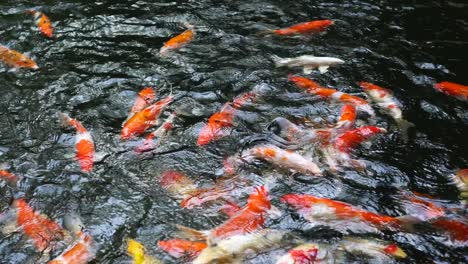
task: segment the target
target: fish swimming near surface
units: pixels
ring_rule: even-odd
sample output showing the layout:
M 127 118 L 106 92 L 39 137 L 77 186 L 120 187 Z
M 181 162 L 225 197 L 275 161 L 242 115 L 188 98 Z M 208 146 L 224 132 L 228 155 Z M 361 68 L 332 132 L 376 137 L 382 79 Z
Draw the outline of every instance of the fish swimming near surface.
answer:
M 197 185 L 189 178 L 185 175 L 180 172 L 176 171 L 168 170 L 161 174 L 159 181 L 159 183 L 163 189 L 167 190 L 173 197 L 183 199 L 191 197 L 191 194 L 198 190 Z
M 198 256 L 204 249 L 208 247 L 207 243 L 203 241 L 193 241 L 182 239 L 175 238 L 177 239 L 162 240 L 158 241 L 158 247 L 165 251 L 175 258 L 187 258 L 192 260 Z
M 325 249 L 320 245 L 313 243 L 305 243 L 307 244 L 302 244 L 288 251 L 288 253 L 280 257 L 276 262 L 276 264 L 289 264 L 310 263 L 330 263 L 327 261 L 329 257 L 330 258 L 328 250 Z
M 146 255 L 146 250 L 144 246 L 140 243 L 135 240 L 131 239 L 128 241 L 127 248 L 127 252 L 132 258 L 132 264 L 162 264 L 162 262 L 158 260 L 147 254 Z
M 170 39 L 166 42 L 165 42 L 163 46 L 160 50 L 160 55 L 162 56 L 166 55 L 169 51 L 172 51 L 180 48 L 184 46 L 193 40 L 195 36 L 195 32 L 194 27 L 195 26 L 187 24 L 185 25 L 189 28 L 180 34 Z
M 340 116 L 338 121 L 335 127 L 335 129 L 337 129 L 342 133 L 350 129 L 355 126 L 354 125 L 356 120 L 357 112 L 356 114 L 356 109 L 353 105 L 349 104 L 345 104 L 341 109 Z
M 34 10 L 27 10 L 26 13 L 32 14 L 34 17 L 35 23 L 39 29 L 42 34 L 48 38 L 53 38 L 53 33 L 54 29 L 53 28 L 52 23 L 48 16 L 47 17 L 44 13 Z
M 398 259 L 403 259 L 407 257 L 407 255 L 404 250 L 399 247 L 394 243 L 392 243 L 376 239 L 367 239 L 350 237 L 346 237 L 339 242 L 339 248 L 353 254 L 363 254 L 374 257 L 377 257 L 384 260 L 386 256 L 391 256 Z
M 153 88 L 151 87 L 145 87 L 139 92 L 134 104 L 130 112 L 130 116 L 142 110 L 152 103 L 156 96 L 156 94 Z
M 451 82 L 445 81 L 434 84 L 434 88 L 439 91 L 445 94 L 456 98 L 460 100 L 467 101 L 468 99 L 468 86 Z
M 268 126 L 268 130 L 281 137 L 285 139 L 295 145 L 301 146 L 313 144 L 319 144 L 326 143 L 330 139 L 331 135 L 331 129 L 312 129 L 302 128 L 287 119 L 282 117 L 278 117 L 273 120 Z
M 318 57 L 310 55 L 303 55 L 298 57 L 292 58 L 281 58 L 277 56 L 272 56 L 272 59 L 275 63 L 276 67 L 303 67 L 304 74 L 310 74 L 314 69 L 318 69 L 320 73 L 326 73 L 329 67 L 334 66 L 345 63 L 346 62 L 338 58 L 330 57 Z
M 316 20 L 312 21 L 296 24 L 286 28 L 273 30 L 272 30 L 268 32 L 273 33 L 277 35 L 285 36 L 301 34 L 316 33 L 324 32 L 326 29 L 332 25 L 334 25 L 334 21 L 330 20 Z
M 2 179 L 10 183 L 15 184 L 19 179 L 19 177 L 12 173 L 6 170 L 0 170 L 0 179 Z
M 366 93 L 377 105 L 381 109 L 395 120 L 397 124 L 400 128 L 402 132 L 403 138 L 406 142 L 408 140 L 407 129 L 414 126 L 414 124 L 404 119 L 403 120 L 402 111 L 399 105 L 398 107 L 399 103 L 395 98 L 390 90 L 386 89 L 374 84 L 366 82 L 360 82 L 359 85 Z
M 139 153 L 151 150 L 157 147 L 162 141 L 163 137 L 167 135 L 173 128 L 174 121 L 176 117 L 176 113 L 174 111 L 161 125 L 159 128 L 147 135 L 143 143 L 136 147 L 135 151 Z
M 25 55 L 19 52 L 0 45 L 0 59 L 3 63 L 9 67 L 14 68 L 22 68 L 31 69 L 35 70 L 39 68 L 35 61 L 34 61 Z
M 233 121 L 235 110 L 229 103 L 226 103 L 219 112 L 214 113 L 208 120 L 208 121 L 202 128 L 198 136 L 197 143 L 198 146 L 208 145 L 210 142 L 218 140 L 223 137 L 229 133 L 230 129 L 233 125 Z
M 71 126 L 75 128 L 78 134 L 75 137 L 75 144 L 76 158 L 79 164 L 82 171 L 88 173 L 92 171 L 94 162 L 95 154 L 95 149 L 93 140 L 91 135 L 81 123 L 75 119 L 71 118 L 66 114 L 60 113 L 61 120 L 64 126 Z

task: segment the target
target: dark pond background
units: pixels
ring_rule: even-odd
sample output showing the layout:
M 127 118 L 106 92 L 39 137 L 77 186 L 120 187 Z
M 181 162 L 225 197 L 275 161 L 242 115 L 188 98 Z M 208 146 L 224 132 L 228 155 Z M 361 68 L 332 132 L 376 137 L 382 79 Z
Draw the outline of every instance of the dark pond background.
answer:
M 332 176 L 303 183 L 267 166 L 251 175 L 260 184 L 268 177 L 278 179 L 270 186 L 274 204 L 286 212 L 283 217 L 267 222 L 268 227 L 292 229 L 306 238 L 327 240 L 337 234 L 311 229 L 301 232 L 307 225 L 278 202 L 278 197 L 289 192 L 308 193 L 345 201 L 379 213 L 395 216 L 404 214 L 395 190 L 412 190 L 438 197 L 446 207 L 459 207 L 456 190 L 447 177 L 453 170 L 467 166 L 467 138 L 468 119 L 467 104 L 434 91 L 431 84 L 445 80 L 467 84 L 468 4 L 464 1 L 217 1 L 129 1 L 0 1 L 0 44 L 28 54 L 37 61 L 40 71 L 11 71 L 0 65 L 0 164 L 24 178 L 15 196 L 25 196 L 36 209 L 60 222 L 68 211 L 76 211 L 100 247 L 95 263 L 129 263 L 130 259 L 125 253 L 125 238 L 135 238 L 147 247 L 148 253 L 170 263 L 181 263 L 157 248 L 156 241 L 173 237 L 175 222 L 198 229 L 211 229 L 226 218 L 210 208 L 185 210 L 157 184 L 158 175 L 169 169 L 180 170 L 199 183 L 210 184 L 217 178 L 224 157 L 238 152 L 241 139 L 262 132 L 271 120 L 279 116 L 293 119 L 307 117 L 321 126 L 334 123 L 340 107 L 316 100 L 305 95 L 286 80 L 289 73 L 300 73 L 300 69 L 275 69 L 269 58 L 273 54 L 286 57 L 308 54 L 343 58 L 347 63 L 321 75 L 316 72 L 310 76 L 322 84 L 364 97 L 357 83 L 366 79 L 392 89 L 403 105 L 404 116 L 416 125 L 408 143 L 402 142 L 391 120 L 386 115 L 378 114 L 378 124 L 392 131 L 377 140 L 369 150 L 363 149 L 356 154 L 371 164 L 365 174 L 350 170 L 339 175 L 342 181 Z M 172 134 L 157 151 L 157 155 L 136 155 L 132 150 L 134 143 L 121 141 L 119 137 L 121 126 L 138 91 L 148 85 L 156 87 L 160 96 L 172 93 L 179 98 L 169 109 L 182 112 Z M 466 248 L 449 241 L 446 236 L 429 231 L 416 233 L 386 232 L 372 236 L 398 243 L 409 254 L 406 263 L 467 263 Z M 233 134 L 202 149 L 196 146 L 197 135 L 204 121 L 227 101 L 257 85 L 269 85 L 273 92 L 262 101 L 239 113 Z M 100 158 L 92 174 L 82 174 L 73 158 L 74 131 L 61 128 L 57 121 L 56 112 L 66 112 L 80 120 L 92 132 Z M 259 37 L 256 33 L 267 28 L 277 28 L 315 19 L 333 19 L 336 24 L 324 35 L 294 38 Z M 0 238 L 0 263 L 35 263 L 38 256 L 33 247 L 18 234 Z M 184 21 L 198 26 L 196 40 L 170 57 L 159 58 L 159 49 L 167 39 L 183 31 Z M 56 23 L 56 40 L 47 40 L 39 34 L 30 16 L 22 12 L 29 8 L 40 8 Z M 0 210 L 7 210 L 11 196 L 2 182 Z M 248 260 L 255 263 L 275 263 L 267 254 Z M 237 199 L 243 204 L 247 191 Z M 367 261 L 357 257 L 356 263 Z

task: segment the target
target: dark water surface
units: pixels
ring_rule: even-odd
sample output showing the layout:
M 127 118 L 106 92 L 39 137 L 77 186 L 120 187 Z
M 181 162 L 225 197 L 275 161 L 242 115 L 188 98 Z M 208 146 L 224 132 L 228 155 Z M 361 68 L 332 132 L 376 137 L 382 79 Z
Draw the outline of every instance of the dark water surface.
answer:
M 391 88 L 403 105 L 404 116 L 416 125 L 408 143 L 403 142 L 391 119 L 378 113 L 378 125 L 391 131 L 376 140 L 370 149 L 361 148 L 356 155 L 370 163 L 366 172 L 346 171 L 337 176 L 305 181 L 294 180 L 283 171 L 275 171 L 269 166 L 246 173 L 260 184 L 269 176 L 277 179 L 271 187 L 272 203 L 286 212 L 284 216 L 267 222 L 267 227 L 293 230 L 305 238 L 331 240 L 339 234 L 325 230 L 307 229 L 307 224 L 277 200 L 281 195 L 292 192 L 305 193 L 341 200 L 374 212 L 395 216 L 405 214 L 395 194 L 397 190 L 412 190 L 438 197 L 445 207 L 459 207 L 458 192 L 447 177 L 456 169 L 467 166 L 468 104 L 435 92 L 432 83 L 445 80 L 467 84 L 468 4 L 463 1 L 184 1 L 14 1 L 0 2 L 0 43 L 30 55 L 38 63 L 40 71 L 11 71 L 0 65 L 0 164 L 24 178 L 15 196 L 25 196 L 36 209 L 60 222 L 69 211 L 77 212 L 100 248 L 93 263 L 130 263 L 125 242 L 126 238 L 135 238 L 147 247 L 148 253 L 170 263 L 183 263 L 157 248 L 156 241 L 174 237 L 173 222 L 199 229 L 210 229 L 227 219 L 210 208 L 184 209 L 157 184 L 158 175 L 169 169 L 182 171 L 198 183 L 211 184 L 217 179 L 224 158 L 237 152 L 241 146 L 241 140 L 251 135 L 260 134 L 273 119 L 280 116 L 291 119 L 307 117 L 322 126 L 334 123 L 341 106 L 312 99 L 286 80 L 289 73 L 300 73 L 298 69 L 275 69 L 269 56 L 293 57 L 306 54 L 337 57 L 347 62 L 320 76 L 316 71 L 310 76 L 320 83 L 353 94 L 366 97 L 356 83 L 366 80 Z M 181 113 L 172 133 L 157 150 L 157 154 L 135 155 L 132 142 L 122 142 L 118 133 L 138 91 L 145 86 L 156 86 L 160 97 L 171 92 L 179 99 L 168 108 Z M 384 232 L 370 236 L 396 242 L 408 253 L 405 263 L 468 263 L 466 248 L 449 240 L 445 234 L 430 232 Z M 226 102 L 257 85 L 269 85 L 273 93 L 254 105 L 243 110 L 236 118 L 236 127 L 231 135 L 204 148 L 196 147 L 197 135 L 204 121 Z M 91 174 L 82 174 L 73 158 L 74 131 L 61 128 L 57 121 L 56 112 L 66 112 L 81 121 L 92 133 L 100 158 Z M 336 24 L 320 36 L 284 38 L 256 36 L 264 28 L 277 28 L 315 19 L 333 19 Z M 35 263 L 39 255 L 20 233 L 0 237 L 0 263 Z M 197 26 L 197 35 L 194 41 L 168 58 L 161 58 L 158 51 L 165 41 L 184 30 L 184 21 Z M 30 16 L 22 12 L 29 8 L 41 8 L 56 24 L 56 40 L 47 40 L 39 34 Z M 6 210 L 11 197 L 5 184 L 1 186 L 1 212 Z M 254 263 L 275 263 L 274 259 L 268 254 L 248 260 Z M 244 205 L 247 190 L 236 200 Z M 355 256 L 356 263 L 373 261 Z

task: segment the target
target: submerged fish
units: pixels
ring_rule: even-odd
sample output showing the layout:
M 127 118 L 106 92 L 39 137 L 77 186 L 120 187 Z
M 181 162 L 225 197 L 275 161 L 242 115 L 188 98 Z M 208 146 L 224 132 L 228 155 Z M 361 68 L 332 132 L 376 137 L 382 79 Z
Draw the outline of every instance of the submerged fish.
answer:
M 415 125 L 403 119 L 402 112 L 399 106 L 398 107 L 399 102 L 395 98 L 390 90 L 381 87 L 371 83 L 365 82 L 360 82 L 360 86 L 373 101 L 383 110 L 394 119 L 400 128 L 404 139 L 407 140 L 407 129 Z
M 460 192 L 460 199 L 462 203 L 467 204 L 468 202 L 468 169 L 460 169 L 462 170 L 458 170 L 455 174 L 451 176 L 452 181 L 453 181 Z
M 172 196 L 182 199 L 190 197 L 191 194 L 197 191 L 197 185 L 189 178 L 185 175 L 180 172 L 176 171 L 165 171 L 161 176 L 159 182 L 162 188 L 166 189 Z
M 143 143 L 135 148 L 136 153 L 137 152 L 143 152 L 151 150 L 155 148 L 159 145 L 165 135 L 166 136 L 169 132 L 171 129 L 172 131 L 174 121 L 176 117 L 176 113 L 174 111 L 161 125 L 160 127 L 151 133 L 147 135 Z M 157 142 L 155 144 L 155 138 Z
M 183 258 L 181 257 L 192 259 L 196 258 L 204 249 L 208 247 L 207 242 L 197 241 L 192 241 L 181 239 L 171 239 L 169 240 L 164 240 L 158 241 L 158 247 L 167 252 L 172 256 L 178 258 Z
M 303 67 L 304 74 L 311 74 L 312 70 L 317 68 L 321 73 L 326 73 L 329 67 L 345 63 L 343 60 L 337 58 L 331 57 L 317 57 L 310 55 L 304 55 L 299 57 L 291 58 L 281 58 L 277 56 L 273 56 L 272 58 L 276 65 L 276 67 Z
M 165 42 L 163 47 L 160 50 L 160 54 L 163 55 L 167 54 L 168 51 L 179 49 L 188 43 L 192 41 L 195 35 L 194 27 L 190 25 L 188 25 L 189 29 L 186 30 L 180 34 L 172 38 L 166 42 Z
M 34 17 L 35 22 L 39 29 L 41 33 L 45 36 L 49 38 L 53 38 L 53 28 L 52 24 L 50 20 L 44 13 L 34 10 L 27 10 L 26 12 L 33 15 Z
M 74 243 L 67 248 L 63 253 L 48 263 L 49 264 L 86 264 L 95 258 L 95 250 L 92 238 L 89 234 L 79 231 L 76 235 L 77 239 Z
M 94 144 L 91 134 L 87 131 L 81 123 L 75 119 L 70 118 L 67 114 L 61 113 L 60 112 L 60 116 L 64 125 L 72 126 L 76 129 L 77 133 L 75 137 L 75 142 L 76 158 L 80 165 L 81 170 L 88 173 L 92 171 L 94 162 L 95 151 Z
M 336 128 L 342 133 L 350 129 L 355 126 L 354 125 L 356 120 L 356 109 L 353 105 L 349 104 L 346 104 L 341 108 L 340 117 L 335 127 Z
M 268 127 L 268 130 L 283 138 L 292 143 L 300 146 L 318 143 L 326 143 L 330 139 L 331 135 L 331 130 L 327 129 L 303 129 L 293 123 L 285 118 L 279 117 L 273 120 Z
M 464 242 L 464 243 L 468 241 L 468 224 L 462 221 L 466 221 L 466 217 L 464 220 L 459 220 L 447 218 L 438 218 L 429 222 L 433 225 L 433 226 L 438 228 L 442 231 L 448 234 L 452 239 L 457 241 Z
M 434 84 L 434 88 L 439 91 L 450 96 L 452 96 L 460 100 L 464 100 L 464 101 L 468 100 L 468 86 L 455 83 L 451 82 L 443 81 L 445 82 L 441 82 Z
M 139 112 L 145 108 L 150 104 L 152 103 L 156 96 L 156 94 L 153 88 L 151 87 L 145 87 L 139 92 L 134 104 L 130 112 L 130 113 L 129 117 L 138 112 Z
M 9 172 L 5 170 L 0 170 L 0 179 L 3 179 L 10 183 L 16 183 L 18 181 L 19 177 L 10 172 Z
M 328 27 L 334 24 L 335 23 L 331 20 L 313 20 L 315 21 L 311 21 L 298 24 L 282 29 L 273 30 L 273 33 L 279 35 L 293 35 L 300 34 L 313 33 L 317 33 L 325 31 Z
M 0 45 L 0 60 L 6 65 L 13 68 L 20 68 L 35 69 L 33 70 L 39 69 L 38 65 L 34 61 L 23 54 L 16 51 Z
M 341 248 L 350 253 L 355 253 L 368 255 L 370 256 L 383 258 L 385 256 L 390 256 L 401 259 L 407 257 L 407 254 L 399 247 L 395 244 L 375 239 L 366 239 L 346 237 L 339 243 Z
M 334 263 L 333 259 L 327 249 L 322 246 L 318 244 L 312 243 L 307 243 L 298 246 L 288 251 L 288 253 L 282 256 L 277 260 L 276 264 L 304 264 L 325 263 Z
M 235 109 L 231 107 L 229 103 L 224 105 L 222 109 L 218 112 L 214 113 L 208 120 L 208 121 L 201 130 L 198 136 L 197 143 L 198 146 L 206 145 L 213 141 L 215 141 L 223 137 L 229 133 L 229 129 L 233 126 L 233 122 L 234 114 Z
M 128 242 L 127 247 L 127 252 L 132 258 L 133 259 L 132 264 L 161 264 L 162 262 L 146 254 L 146 250 L 142 244 L 132 239 L 131 238 Z

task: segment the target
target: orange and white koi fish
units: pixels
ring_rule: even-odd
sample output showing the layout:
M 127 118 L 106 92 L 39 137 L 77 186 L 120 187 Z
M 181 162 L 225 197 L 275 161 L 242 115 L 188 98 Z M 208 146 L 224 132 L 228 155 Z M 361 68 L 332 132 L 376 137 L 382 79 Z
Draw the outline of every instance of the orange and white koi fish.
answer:
M 49 38 L 53 38 L 53 32 L 54 30 L 51 22 L 48 16 L 41 12 L 33 10 L 27 10 L 26 12 L 33 15 L 34 17 L 35 23 L 38 27 L 41 33 L 45 36 Z
M 354 238 L 349 237 L 342 239 L 339 244 L 342 249 L 350 253 L 361 254 L 365 254 L 371 256 L 378 257 L 382 258 L 386 256 L 390 256 L 401 259 L 406 258 L 407 254 L 399 247 L 395 244 L 375 239 L 369 240 L 371 239 Z
M 277 260 L 276 264 L 296 264 L 305 263 L 303 264 L 310 263 L 310 264 L 317 263 L 324 263 L 322 262 L 329 263 L 324 260 L 328 256 L 328 251 L 322 252 L 322 247 L 317 244 L 307 243 L 308 244 L 303 244 L 296 247 L 288 251 L 288 253 L 284 255 Z M 322 257 L 321 259 L 319 255 L 319 250 Z
M 197 145 L 200 146 L 206 145 L 213 141 L 215 141 L 225 136 L 229 133 L 229 129 L 233 126 L 233 121 L 235 109 L 231 107 L 229 103 L 226 103 L 223 107 L 219 112 L 213 114 L 208 120 L 208 121 L 201 130 L 198 137 L 197 141 Z
M 16 211 L 16 225 L 22 229 L 25 235 L 31 239 L 35 246 L 39 251 L 43 251 L 47 249 L 53 248 L 55 243 L 64 238 L 65 231 L 60 225 L 55 222 L 51 220 L 46 216 L 34 211 L 34 209 L 23 199 L 16 199 L 13 203 L 13 207 Z
M 460 169 L 462 170 L 458 170 L 455 174 L 451 176 L 452 181 L 453 181 L 460 192 L 460 199 L 462 203 L 467 204 L 468 202 L 468 169 Z
M 308 221 L 313 222 L 323 220 L 335 220 L 364 221 L 379 228 L 399 229 L 405 227 L 406 222 L 401 218 L 382 215 L 357 208 L 343 202 L 304 194 L 288 194 L 279 199 L 283 202 L 288 204 L 297 210 Z
M 355 126 L 354 125 L 356 120 L 356 109 L 353 105 L 349 104 L 345 104 L 341 109 L 340 117 L 335 127 L 336 128 L 340 130 L 340 132 L 343 132 L 350 129 Z
M 39 69 L 39 68 L 35 61 L 34 61 L 28 57 L 23 54 L 19 52 L 0 45 L 0 59 L 3 63 L 9 67 L 14 68 L 20 68 L 35 69 L 33 70 Z
M 186 258 L 193 259 L 197 257 L 204 249 L 208 247 L 207 242 L 197 241 L 192 241 L 181 239 L 172 239 L 166 240 L 158 241 L 158 247 L 170 254 L 172 256 L 178 258 L 184 257 Z
M 398 107 L 399 102 L 395 99 L 391 91 L 371 83 L 365 82 L 360 82 L 360 86 L 366 93 L 371 99 L 373 101 L 382 109 L 395 120 L 398 125 L 402 131 L 404 138 L 407 138 L 407 129 L 415 125 L 403 119 L 402 112 L 399 106 Z
M 336 102 L 350 104 L 355 105 L 356 109 L 367 113 L 371 116 L 375 116 L 375 113 L 373 109 L 365 99 L 345 93 L 337 91 L 338 90 L 328 88 L 324 88 L 320 86 L 317 87 L 318 84 L 310 80 L 308 81 L 304 80 L 305 78 L 294 76 L 290 76 L 288 79 L 295 83 L 299 88 L 305 89 L 307 93 L 313 94 L 332 101 L 332 102 Z
M 171 95 L 151 105 L 136 113 L 129 119 L 124 123 L 123 128 L 121 132 L 121 139 L 128 139 L 132 137 L 137 136 L 144 133 L 147 129 L 155 125 L 157 119 L 166 106 L 172 102 L 173 98 Z
M 16 184 L 15 183 L 18 181 L 19 177 L 10 172 L 9 172 L 5 170 L 0 170 L 0 179 L 3 179 L 10 183 Z
M 94 259 L 95 255 L 92 237 L 88 234 L 80 231 L 75 234 L 78 238 L 76 242 L 70 246 L 59 256 L 53 260 L 47 263 L 50 264 L 86 264 Z
M 189 178 L 183 174 L 177 171 L 165 171 L 161 176 L 159 182 L 162 188 L 166 189 L 170 194 L 177 198 L 183 199 L 191 196 L 189 195 L 197 191 L 197 187 L 195 183 Z
M 468 101 L 468 86 L 455 83 L 451 82 L 443 81 L 445 82 L 441 82 L 434 84 L 434 88 L 439 91 L 447 95 L 452 96 L 460 100 Z
M 137 97 L 133 106 L 130 113 L 130 116 L 136 113 L 141 111 L 145 108 L 150 104 L 152 103 L 156 96 L 156 94 L 153 88 L 151 87 L 145 87 L 138 93 L 138 97 Z
M 132 258 L 133 259 L 132 264 L 161 264 L 162 262 L 146 254 L 146 250 L 142 244 L 132 239 L 131 238 L 128 242 L 127 248 L 127 252 Z
M 172 38 L 166 42 L 165 42 L 163 47 L 160 50 L 160 55 L 166 55 L 168 51 L 179 49 L 188 43 L 192 41 L 195 35 L 194 27 L 190 25 L 188 25 L 189 28 L 180 34 Z
M 136 152 L 140 153 L 151 150 L 155 148 L 159 145 L 162 140 L 163 137 L 168 134 L 171 129 L 172 131 L 174 121 L 176 117 L 176 113 L 174 111 L 163 123 L 158 129 L 149 134 L 148 134 L 143 143 L 135 148 Z M 155 137 L 157 140 L 156 144 L 154 141 Z
M 81 170 L 88 173 L 92 171 L 94 162 L 95 152 L 94 143 L 91 135 L 81 123 L 75 119 L 70 118 L 67 114 L 61 113 L 60 114 L 63 124 L 70 126 L 72 126 L 76 129 L 77 133 L 75 137 L 75 141 L 76 159 L 78 160 Z
M 312 33 L 319 33 L 324 31 L 330 26 L 334 24 L 335 23 L 331 20 L 313 20 L 315 21 L 306 22 L 294 25 L 287 28 L 281 29 L 273 30 L 273 33 L 279 35 L 284 35 L 282 36 L 289 35 L 303 34 Z
M 364 126 L 346 132 L 335 139 L 334 143 L 334 147 L 336 147 L 340 152 L 349 153 L 353 149 L 363 142 L 371 139 L 377 135 L 382 133 L 386 133 L 386 129 L 374 126 Z

